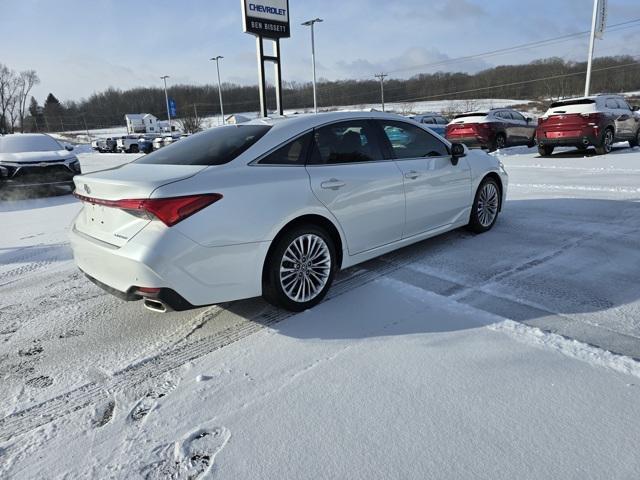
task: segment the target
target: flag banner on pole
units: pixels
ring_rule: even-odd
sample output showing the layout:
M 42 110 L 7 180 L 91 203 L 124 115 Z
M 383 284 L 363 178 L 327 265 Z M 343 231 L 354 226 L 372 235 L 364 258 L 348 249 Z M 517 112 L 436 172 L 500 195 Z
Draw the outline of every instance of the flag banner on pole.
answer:
M 174 99 L 173 98 L 169 98 L 168 100 L 169 104 L 169 110 L 171 119 L 172 118 L 176 118 L 177 116 L 177 112 L 176 103 Z
M 596 26 L 595 37 L 602 40 L 606 26 L 607 6 L 607 0 L 599 0 L 598 5 L 598 14 Z

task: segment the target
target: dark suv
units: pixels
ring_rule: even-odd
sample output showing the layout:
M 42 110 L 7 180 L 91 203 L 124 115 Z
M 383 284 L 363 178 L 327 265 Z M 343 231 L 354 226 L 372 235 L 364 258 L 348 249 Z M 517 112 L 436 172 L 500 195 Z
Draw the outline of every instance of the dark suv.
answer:
M 631 147 L 638 146 L 640 142 L 640 115 L 638 111 L 638 106 L 631 107 L 622 95 L 601 94 L 593 96 L 563 100 L 552 103 L 544 116 L 538 120 L 537 136 L 538 148 L 540 156 L 550 156 L 556 146 L 572 146 L 584 151 L 590 146 L 594 146 L 598 154 L 605 154 L 610 152 L 614 142 L 628 141 Z
M 526 145 L 531 147 L 535 145 L 535 125 L 530 117 L 526 117 L 514 110 L 501 108 L 488 111 L 469 112 L 457 115 L 446 127 L 445 136 L 448 140 L 465 144 L 470 147 L 480 147 L 492 151 L 511 146 Z

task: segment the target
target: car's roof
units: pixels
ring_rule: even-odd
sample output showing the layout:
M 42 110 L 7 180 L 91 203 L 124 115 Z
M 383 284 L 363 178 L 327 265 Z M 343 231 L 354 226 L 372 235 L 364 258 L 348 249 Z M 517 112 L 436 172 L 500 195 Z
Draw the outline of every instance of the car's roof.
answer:
M 332 112 L 302 114 L 278 116 L 261 118 L 240 124 L 238 125 L 266 125 L 272 127 L 269 136 L 274 137 L 280 136 L 285 137 L 291 137 L 309 130 L 331 123 L 344 120 L 373 119 L 381 119 L 407 121 L 412 121 L 405 117 L 395 114 L 382 112 L 344 111 Z

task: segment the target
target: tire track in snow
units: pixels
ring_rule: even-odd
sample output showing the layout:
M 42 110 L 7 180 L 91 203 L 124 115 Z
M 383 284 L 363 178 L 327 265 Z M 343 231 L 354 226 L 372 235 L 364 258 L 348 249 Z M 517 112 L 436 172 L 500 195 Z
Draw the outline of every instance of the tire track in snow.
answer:
M 0 441 L 6 441 L 65 416 L 92 405 L 111 400 L 111 394 L 107 392 L 122 391 L 135 388 L 185 364 L 195 360 L 291 317 L 294 313 L 269 307 L 257 316 L 243 320 L 211 336 L 196 340 L 184 345 L 177 345 L 173 350 L 165 351 L 141 361 L 118 372 L 105 382 L 92 382 L 28 408 L 0 419 Z M 387 260 L 376 259 L 366 263 L 374 267 L 358 270 L 356 274 L 350 276 L 348 270 L 336 283 L 327 296 L 327 300 L 341 295 L 401 268 L 420 256 L 420 251 L 400 252 L 386 256 Z M 220 307 L 214 306 L 200 315 L 197 322 L 205 322 L 219 315 Z

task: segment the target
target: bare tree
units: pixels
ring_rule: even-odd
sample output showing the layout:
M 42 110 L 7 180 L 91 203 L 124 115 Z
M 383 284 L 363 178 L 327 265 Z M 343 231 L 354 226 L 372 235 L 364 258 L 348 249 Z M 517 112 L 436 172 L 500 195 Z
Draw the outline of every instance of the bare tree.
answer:
M 21 133 L 24 133 L 24 121 L 26 116 L 27 106 L 27 99 L 29 96 L 30 92 L 34 86 L 40 83 L 40 80 L 35 70 L 26 70 L 19 73 L 19 90 L 18 94 L 19 100 L 19 116 Z
M 203 125 L 202 120 L 194 114 L 189 113 L 180 119 L 180 124 L 184 133 L 195 133 L 199 132 L 203 130 Z
M 16 92 L 17 85 L 15 72 L 4 65 L 0 63 L 0 133 L 10 133 L 12 130 L 12 125 L 9 124 L 8 116 L 9 110 Z

